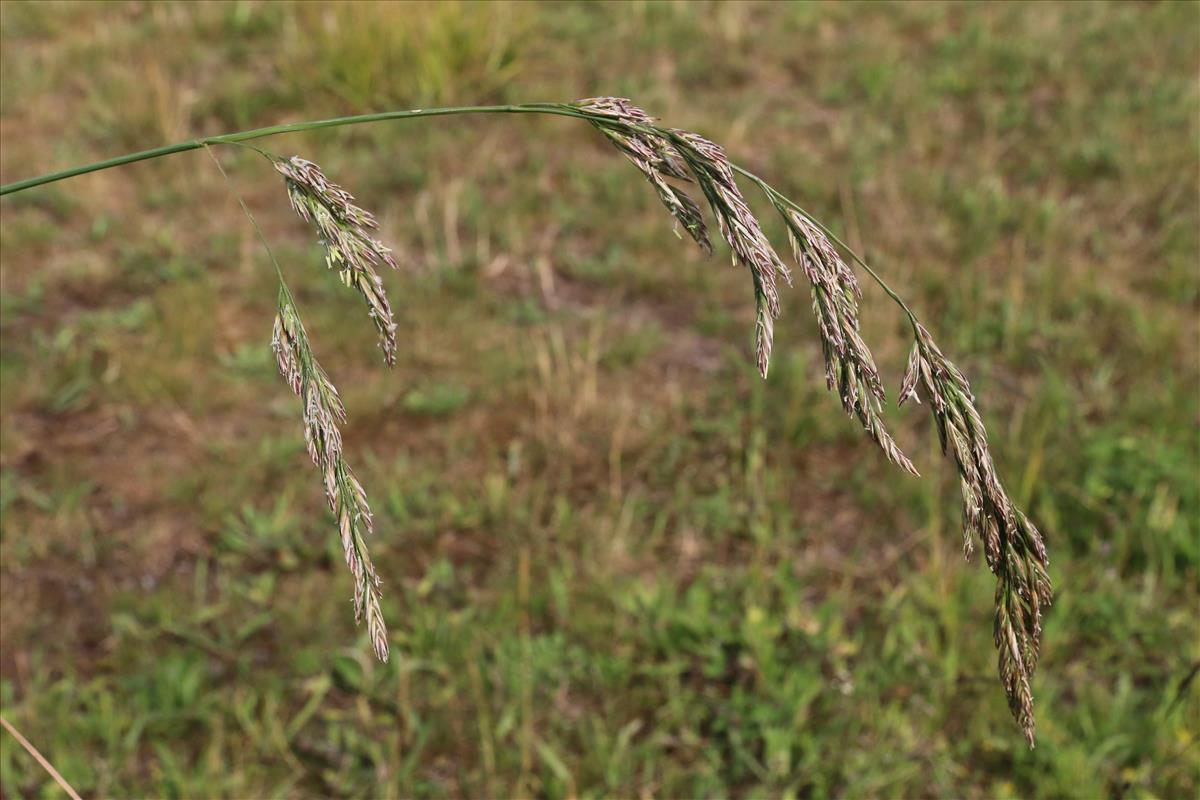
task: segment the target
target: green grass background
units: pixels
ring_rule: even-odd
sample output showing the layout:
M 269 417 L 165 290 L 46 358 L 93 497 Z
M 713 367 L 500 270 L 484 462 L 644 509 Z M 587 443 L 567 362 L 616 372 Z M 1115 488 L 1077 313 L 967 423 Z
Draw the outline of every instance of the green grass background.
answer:
M 270 265 L 208 158 L 193 152 L 3 198 L 0 495 L 0 708 L 87 797 L 1194 797 L 1200 780 L 1198 564 L 1200 6 L 1193 3 L 984 5 L 587 4 L 513 5 L 5 4 L 1 5 L 0 168 L 4 181 L 193 136 L 323 116 L 422 106 L 627 95 L 672 125 L 701 131 L 842 233 L 897 287 L 973 381 L 1005 483 L 1047 534 L 1056 593 L 1036 682 L 1039 746 L 1030 753 L 1006 710 L 991 641 L 992 577 L 961 558 L 957 482 L 921 407 L 888 414 L 923 478 L 890 468 L 826 390 L 806 291 L 787 292 L 769 381 L 752 369 L 753 300 L 746 274 L 675 239 L 651 189 L 594 131 L 558 118 L 470 117 L 389 123 L 274 138 L 268 147 L 313 158 L 379 216 L 403 270 L 384 276 L 400 319 L 401 363 L 385 371 L 358 300 L 332 278 L 269 164 L 234 147 L 220 154 L 280 255 L 319 355 L 348 401 L 347 451 L 373 502 L 394 659 L 378 665 L 351 618 L 349 576 L 300 432 L 298 404 L 275 373 L 268 345 L 275 292 Z M 901 318 L 879 290 L 866 288 L 864 331 L 892 388 L 898 384 L 908 343 Z M 11 737 L 0 733 L 0 795 L 54 798 L 58 791 Z

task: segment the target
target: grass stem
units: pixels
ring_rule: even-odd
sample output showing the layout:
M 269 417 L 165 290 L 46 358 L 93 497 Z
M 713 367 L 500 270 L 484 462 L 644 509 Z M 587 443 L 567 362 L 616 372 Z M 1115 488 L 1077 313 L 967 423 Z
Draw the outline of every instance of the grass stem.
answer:
M 0 715 L 0 725 L 17 740 L 20 745 L 29 753 L 67 795 L 73 800 L 81 800 L 80 796 L 50 762 L 4 717 Z

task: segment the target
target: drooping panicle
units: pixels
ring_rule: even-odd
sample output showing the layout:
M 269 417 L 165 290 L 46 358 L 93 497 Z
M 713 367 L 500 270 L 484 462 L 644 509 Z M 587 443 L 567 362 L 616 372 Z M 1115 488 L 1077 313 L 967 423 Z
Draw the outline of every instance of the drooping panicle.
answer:
M 324 248 L 328 267 L 337 270 L 343 283 L 359 292 L 367 305 L 369 314 L 379 333 L 381 346 L 388 364 L 394 366 L 396 358 L 396 326 L 392 309 L 376 267 L 382 263 L 396 269 L 396 262 L 390 250 L 368 232 L 378 227 L 374 216 L 356 205 L 351 194 L 327 178 L 317 165 L 297 156 L 274 161 L 275 167 L 284 177 L 292 207 L 301 218 L 313 225 Z
M 861 290 L 853 273 L 821 229 L 806 217 L 793 209 L 776 206 L 785 221 L 795 260 L 799 264 L 810 284 L 814 312 L 817 319 L 828 388 L 838 393 L 847 414 L 858 419 L 870 437 L 876 442 L 887 457 L 903 469 L 915 475 L 917 471 L 886 429 L 882 416 L 882 405 L 885 398 L 884 388 L 871 352 L 859 332 L 859 302 Z
M 306 333 L 289 295 L 281 291 L 275 322 L 272 343 L 280 373 L 294 393 L 301 399 L 306 442 L 310 456 L 322 475 L 327 500 L 337 522 L 346 562 L 353 576 L 355 585 L 353 601 L 356 623 L 366 618 L 373 649 L 380 660 L 388 661 L 388 639 L 380 605 L 381 582 L 368 553 L 365 537 L 373 532 L 373 520 L 364 489 L 344 459 L 340 426 L 346 419 L 344 407 L 336 389 L 313 355 Z
M 945 357 L 923 325 L 914 322 L 915 341 L 900 393 L 902 402 L 920 389 L 928 402 L 943 450 L 953 456 L 959 474 L 963 506 L 964 551 L 969 558 L 975 539 L 981 543 L 987 565 L 997 578 L 994 642 L 998 652 L 998 670 L 1012 712 L 1032 748 L 1035 728 L 1031 683 L 1039 654 L 1042 614 L 1052 601 L 1052 589 L 1047 571 L 1048 559 L 1043 537 L 1031 521 L 1012 502 L 997 477 L 985 430 L 968 382 L 956 366 Z
M 691 132 L 661 128 L 641 109 L 621 98 L 595 98 L 574 103 L 428 110 L 432 114 L 486 111 L 552 113 L 587 119 L 647 176 L 672 215 L 707 252 L 712 249 L 699 205 L 667 180 L 694 181 L 702 189 L 737 264 L 745 264 L 752 274 L 756 303 L 755 345 L 758 369 L 765 378 L 771 353 L 774 321 L 779 312 L 778 277 L 791 278 L 738 189 L 735 173 L 758 186 L 784 217 L 795 254 L 809 281 L 820 328 L 828 385 L 837 388 L 847 412 L 856 415 L 892 460 L 915 472 L 883 427 L 880 412 L 884 394 L 878 371 L 859 333 L 858 306 L 861 296 L 855 276 L 830 240 L 856 261 L 903 310 L 914 328 L 914 342 L 899 393 L 899 403 L 925 395 L 944 451 L 953 454 L 963 498 L 964 548 L 969 558 L 977 538 L 997 579 L 993 636 L 1001 679 L 1012 713 L 1033 746 L 1034 718 L 1031 682 L 1038 660 L 1042 612 L 1052 599 L 1044 540 L 1035 526 L 1010 500 L 996 474 L 983 424 L 966 378 L 942 353 L 905 303 L 859 256 L 764 180 L 728 161 L 721 147 Z M 389 648 L 381 610 L 379 579 L 367 553 L 365 537 L 372 533 L 373 521 L 363 487 L 343 459 L 341 429 L 346 413 L 329 378 L 315 361 L 277 261 L 281 295 L 272 339 L 280 374 L 301 400 L 309 455 L 321 471 L 327 497 L 355 583 L 354 602 L 356 621 L 365 618 L 376 655 L 386 661 Z M 362 294 L 378 327 L 389 362 L 395 358 L 395 329 L 391 310 L 374 267 L 381 262 L 396 266 L 387 249 L 369 233 L 377 223 L 344 189 L 330 182 L 316 165 L 299 158 L 281 160 L 261 150 L 284 176 L 293 208 L 318 231 L 329 265 Z M 95 169 L 178 151 L 177 145 L 5 186 L 5 191 L 26 188 Z M 183 149 L 233 142 L 252 137 L 237 135 L 185 142 Z M 325 121 L 320 126 L 427 113 L 416 111 Z M 254 221 L 247 205 L 238 197 L 244 212 Z

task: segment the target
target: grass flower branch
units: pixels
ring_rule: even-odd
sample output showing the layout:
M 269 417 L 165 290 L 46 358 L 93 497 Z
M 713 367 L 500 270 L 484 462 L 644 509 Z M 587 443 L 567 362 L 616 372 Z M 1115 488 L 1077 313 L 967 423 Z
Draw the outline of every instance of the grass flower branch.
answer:
M 284 176 L 292 207 L 301 218 L 313 225 L 326 252 L 326 261 L 329 268 L 338 270 L 342 283 L 357 290 L 367 304 L 368 313 L 379 333 L 381 346 L 388 366 L 394 366 L 396 359 L 396 326 L 391 306 L 375 266 L 383 263 L 395 269 L 396 263 L 389 249 L 367 232 L 378 227 L 374 216 L 355 205 L 353 196 L 336 184 L 329 181 L 316 164 L 293 155 L 293 158 L 274 160 L 275 168 Z
M 917 397 L 917 387 L 927 397 L 944 454 L 950 452 L 958 469 L 963 505 L 963 550 L 969 559 L 976 537 L 982 544 L 987 565 L 997 578 L 994 641 L 998 651 L 998 668 L 1010 707 L 1032 747 L 1034 740 L 1033 696 L 1030 684 L 1039 653 L 1043 609 L 1051 603 L 1052 593 L 1047 571 L 1048 557 L 1042 535 L 1022 511 L 1015 507 L 997 477 L 988 446 L 986 432 L 966 378 L 941 352 L 926 329 L 919 324 L 900 392 L 900 402 Z
M 373 520 L 364 489 L 344 459 L 340 425 L 346 422 L 345 408 L 336 389 L 314 356 L 305 330 L 289 291 L 281 285 L 278 301 L 272 343 L 280 374 L 302 402 L 305 438 L 309 455 L 322 474 L 327 501 L 336 520 L 346 562 L 354 579 L 353 605 L 356 623 L 366 619 L 368 634 L 377 658 L 388 661 L 389 649 L 386 627 L 380 603 L 382 582 L 369 555 L 365 539 L 373 532 Z
M 281 377 L 302 402 L 305 440 L 310 457 L 321 473 L 328 503 L 337 523 L 346 561 L 354 579 L 353 604 L 356 624 L 365 617 L 374 652 L 381 661 L 388 661 L 389 645 L 380 601 L 382 583 L 368 553 L 365 536 L 373 533 L 373 518 L 362 486 L 344 459 L 340 426 L 346 422 L 345 408 L 335 387 L 316 359 L 281 268 L 263 231 L 211 148 L 204 146 L 259 237 L 275 269 L 278 280 L 277 310 L 271 343 Z M 322 184 L 326 193 L 350 208 L 351 196 L 334 184 Z M 344 215 L 374 222 L 366 211 L 346 209 Z M 274 155 L 260 150 L 261 154 L 277 164 L 281 163 Z
M 372 122 L 473 113 L 554 114 L 586 121 L 608 139 L 650 183 L 672 219 L 708 255 L 714 249 L 701 205 L 679 184 L 699 190 L 736 265 L 749 271 L 756 307 L 754 343 L 757 371 L 766 379 L 773 347 L 774 324 L 781 312 L 780 283 L 792 284 L 791 271 L 773 246 L 738 185 L 739 176 L 761 189 L 787 230 L 792 256 L 808 283 L 823 356 L 826 384 L 888 459 L 910 474 L 918 473 L 884 425 L 883 410 L 886 393 L 873 355 L 860 333 L 861 286 L 848 260 L 863 270 L 904 312 L 915 339 L 898 400 L 925 398 L 944 451 L 956 464 L 962 493 L 964 547 L 968 557 L 977 541 L 996 580 L 994 635 L 1000 678 L 1012 713 L 1031 746 L 1034 742 L 1032 679 L 1038 656 L 1042 615 L 1052 599 L 1045 544 L 1039 531 L 1010 499 L 997 476 L 984 426 L 966 378 L 944 355 L 912 310 L 869 264 L 815 218 L 760 177 L 730 161 L 721 147 L 694 132 L 659 126 L 652 116 L 624 98 L 600 97 L 573 102 L 419 109 L 288 124 L 182 142 L 0 186 L 0 196 L 91 172 L 218 144 L 248 145 L 269 159 L 284 178 L 293 210 L 315 229 L 329 267 L 364 298 L 388 365 L 395 364 L 397 344 L 395 318 L 376 266 L 397 266 L 388 249 L 374 237 L 377 221 L 313 163 L 295 156 L 284 159 L 243 143 L 273 135 Z M 336 389 L 316 359 L 279 265 L 272 257 L 280 282 L 272 346 L 284 381 L 302 401 L 305 436 L 311 458 L 320 471 L 355 585 L 353 604 L 357 621 L 364 618 L 377 657 L 387 660 L 388 642 L 380 602 L 380 580 L 365 546 L 374 526 L 363 488 L 344 460 L 340 427 L 346 415 Z M 253 224 L 253 217 L 239 196 L 239 202 Z

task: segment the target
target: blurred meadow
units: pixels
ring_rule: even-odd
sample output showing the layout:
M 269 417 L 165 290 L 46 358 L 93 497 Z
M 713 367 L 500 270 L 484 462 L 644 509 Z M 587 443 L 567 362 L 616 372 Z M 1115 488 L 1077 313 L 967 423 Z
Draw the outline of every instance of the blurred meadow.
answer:
M 313 159 L 375 213 L 403 268 L 384 276 L 400 321 L 400 364 L 384 369 L 356 297 L 336 284 L 272 169 L 252 152 L 226 146 L 218 153 L 281 258 L 319 356 L 348 401 L 347 453 L 373 501 L 393 660 L 376 664 L 350 610 L 351 580 L 301 433 L 298 402 L 278 377 L 268 345 L 276 292 L 270 264 L 211 161 L 198 151 L 86 176 L 3 198 L 0 286 L 0 709 L 86 797 L 1194 797 L 1200 784 L 1200 376 L 1200 5 L 1162 4 L 208 4 L 0 4 L 0 170 L 3 182 L 195 136 L 305 119 L 413 107 L 627 96 L 673 125 L 702 132 L 843 234 L 902 293 L 973 382 L 1007 486 L 1047 534 L 1055 592 L 1036 681 L 1038 748 L 1027 750 L 996 678 L 990 573 L 962 559 L 957 478 L 921 408 L 887 413 L 923 478 L 890 467 L 825 387 L 807 290 L 786 292 L 769 381 L 753 371 L 753 302 L 746 274 L 679 241 L 645 180 L 586 124 L 550 117 L 475 116 L 393 122 L 277 137 L 264 145 Z M 910 339 L 888 298 L 866 285 L 863 324 L 894 398 Z M 0 796 L 56 797 L 59 791 L 12 737 L 0 732 Z

